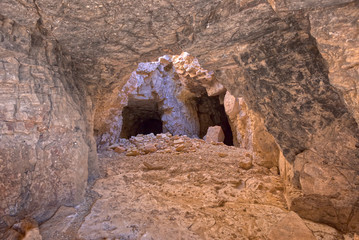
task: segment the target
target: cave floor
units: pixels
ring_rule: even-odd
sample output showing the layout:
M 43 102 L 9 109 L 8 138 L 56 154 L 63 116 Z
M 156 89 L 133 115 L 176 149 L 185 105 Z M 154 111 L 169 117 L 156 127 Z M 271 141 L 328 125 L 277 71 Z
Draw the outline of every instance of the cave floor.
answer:
M 277 172 L 254 164 L 248 171 L 240 167 L 240 162 L 249 157 L 249 151 L 221 144 L 210 144 L 198 139 L 180 138 L 174 139 L 168 138 L 167 144 L 162 150 L 144 155 L 126 156 L 126 152 L 118 153 L 110 149 L 99 153 L 101 176 L 88 190 L 85 201 L 77 207 L 61 207 L 53 218 L 41 225 L 40 229 L 43 239 L 189 239 L 331 239 L 347 239 L 333 228 L 301 219 L 295 214 L 288 211 L 283 193 L 284 186 Z M 149 143 L 136 142 L 138 147 Z M 179 147 L 174 144 L 177 140 L 183 147 Z

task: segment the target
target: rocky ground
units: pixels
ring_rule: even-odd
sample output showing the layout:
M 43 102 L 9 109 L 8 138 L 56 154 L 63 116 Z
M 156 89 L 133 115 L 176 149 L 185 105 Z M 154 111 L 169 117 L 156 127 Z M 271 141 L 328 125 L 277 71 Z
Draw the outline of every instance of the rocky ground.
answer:
M 123 139 L 119 144 L 99 152 L 101 167 L 101 178 L 97 180 L 87 192 L 86 200 L 75 208 L 61 207 L 51 219 L 40 226 L 40 231 L 43 239 L 190 239 L 316 239 L 320 240 L 357 239 L 354 235 L 348 234 L 344 235 L 331 227 L 302 219 L 296 214 L 287 210 L 283 193 L 285 188 L 276 168 L 269 169 L 256 165 L 250 152 L 239 148 L 218 143 L 208 143 L 200 139 L 191 139 L 185 136 L 173 136 L 166 134 L 132 136 L 129 140 Z

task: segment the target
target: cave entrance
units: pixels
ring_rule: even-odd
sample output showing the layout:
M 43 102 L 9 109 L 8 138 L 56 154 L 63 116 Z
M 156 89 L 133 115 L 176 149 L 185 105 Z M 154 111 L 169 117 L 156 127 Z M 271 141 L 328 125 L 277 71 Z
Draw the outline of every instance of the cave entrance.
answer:
M 147 100 L 129 99 L 127 106 L 123 108 L 122 115 L 123 119 L 123 123 L 120 137 L 128 139 L 132 136 L 135 136 L 139 134 L 151 134 L 149 133 L 157 134 L 163 132 L 163 124 L 161 120 L 162 113 L 159 111 L 157 102 L 153 100 Z
M 200 130 L 199 137 L 202 138 L 206 135 L 207 131 L 210 126 L 221 126 L 225 136 L 224 142 L 226 145 L 233 146 L 233 136 L 231 128 L 223 104 L 221 104 L 219 96 L 215 96 L 211 97 L 206 94 L 195 99 L 198 111 L 198 115 L 200 126 Z

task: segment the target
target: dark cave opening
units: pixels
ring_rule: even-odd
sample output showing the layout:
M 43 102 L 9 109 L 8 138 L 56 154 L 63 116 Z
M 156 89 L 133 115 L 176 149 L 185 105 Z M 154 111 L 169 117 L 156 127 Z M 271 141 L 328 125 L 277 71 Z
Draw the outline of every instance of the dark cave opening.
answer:
M 148 134 L 152 133 L 157 134 L 163 132 L 161 117 L 161 113 L 158 109 L 158 104 L 153 100 L 146 100 L 130 99 L 127 106 L 123 108 L 122 115 L 123 119 L 123 123 L 120 138 L 130 138 L 131 136 L 135 136 L 139 134 Z
M 161 119 L 162 114 L 158 107 L 158 103 L 154 100 L 134 99 L 129 99 L 127 106 L 123 108 L 122 115 L 123 121 L 120 137 L 127 139 L 138 134 L 142 134 L 146 135 L 151 133 L 156 134 L 163 132 L 163 123 Z M 206 94 L 194 99 L 197 110 L 200 128 L 199 137 L 202 138 L 206 135 L 207 131 L 210 126 L 221 126 L 225 136 L 224 142 L 226 145 L 233 146 L 233 137 L 232 132 L 223 104 L 221 104 L 218 96 L 210 97 Z
M 153 133 L 155 134 L 162 133 L 163 130 L 162 125 L 162 121 L 159 119 L 147 119 L 145 120 L 140 122 L 139 128 L 138 129 L 139 133 L 144 134 L 148 134 Z
M 212 126 L 221 126 L 225 136 L 224 142 L 226 145 L 233 146 L 233 136 L 232 132 L 227 116 L 225 112 L 224 105 L 220 103 L 219 96 L 210 97 L 207 95 L 203 95 L 200 97 L 195 99 L 197 106 L 198 115 L 200 126 L 200 132 L 199 137 L 202 138 L 206 135 L 208 128 Z

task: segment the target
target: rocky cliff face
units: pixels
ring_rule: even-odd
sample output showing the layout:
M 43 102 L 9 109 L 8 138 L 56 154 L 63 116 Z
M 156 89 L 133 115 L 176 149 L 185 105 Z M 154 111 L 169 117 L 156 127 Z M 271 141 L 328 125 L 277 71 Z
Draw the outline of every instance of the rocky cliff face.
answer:
M 2 144 L 2 172 L 11 174 L 0 183 L 13 179 L 2 188 L 18 190 L 8 192 L 1 206 L 2 215 L 16 215 L 22 209 L 35 209 L 40 200 L 40 192 L 49 189 L 63 189 L 63 194 L 50 194 L 45 202 L 52 206 L 73 203 L 80 199 L 86 180 L 87 160 L 92 165 L 94 157 L 88 160 L 85 153 L 92 149 L 91 131 L 93 120 L 95 128 L 102 129 L 113 115 L 118 93 L 122 88 L 139 62 L 154 60 L 165 54 L 180 54 L 183 50 L 197 57 L 204 68 L 213 71 L 218 81 L 236 97 L 243 97 L 249 109 L 257 114 L 282 150 L 281 173 L 289 183 L 287 199 L 291 208 L 303 217 L 330 224 L 344 231 L 359 231 L 358 178 L 359 167 L 358 106 L 357 90 L 358 76 L 358 32 L 359 2 L 354 0 L 331 1 L 296 0 L 284 1 L 279 0 L 211 1 L 128 1 L 49 1 L 45 0 L 27 1 L 4 0 L 0 2 L 2 25 L 0 38 L 3 67 L 1 89 L 5 89 L 1 96 Z M 37 173 L 45 189 L 37 192 L 33 189 L 43 189 L 31 183 Z M 67 64 L 62 54 L 71 57 L 71 69 Z M 34 215 L 41 219 L 47 218 L 43 214 L 34 210 Z M 51 54 L 50 49 L 62 47 Z M 47 181 L 42 180 L 47 176 L 53 176 Z M 61 178 L 62 174 L 74 177 Z M 19 203 L 13 212 L 15 202 Z
M 10 225 L 19 219 L 29 215 L 34 217 L 39 222 L 46 220 L 62 205 L 73 205 L 81 201 L 86 187 L 88 178 L 95 176 L 96 150 L 90 128 L 89 109 L 86 105 L 84 91 L 79 89 L 74 81 L 68 59 L 61 54 L 60 48 L 56 43 L 45 40 L 37 30 L 30 31 L 9 19 L 1 16 L 0 21 L 1 36 L 0 47 L 1 58 L 0 63 L 0 169 L 0 190 L 2 194 L 0 206 L 0 228 Z

